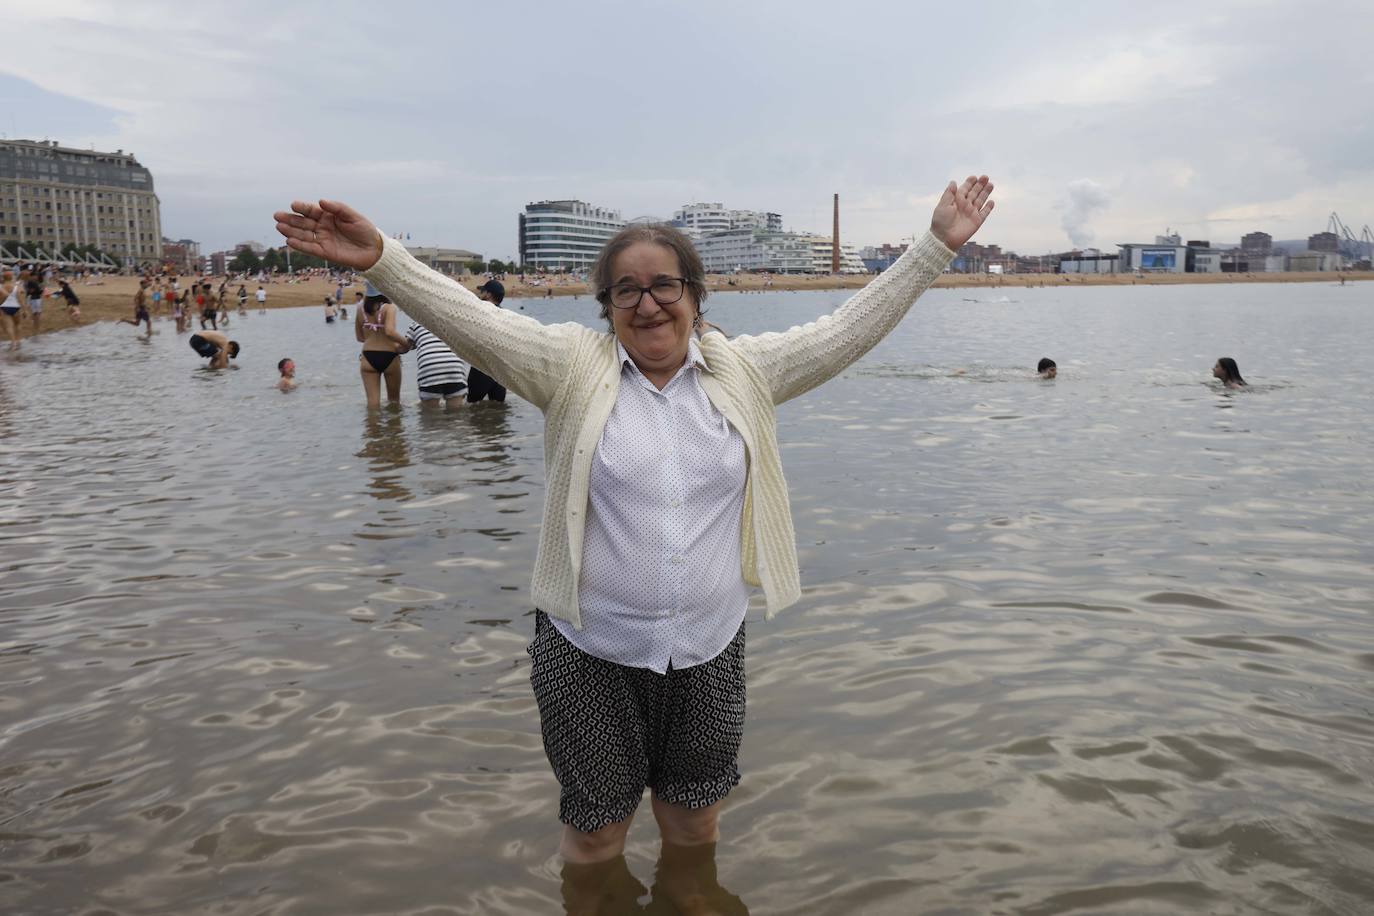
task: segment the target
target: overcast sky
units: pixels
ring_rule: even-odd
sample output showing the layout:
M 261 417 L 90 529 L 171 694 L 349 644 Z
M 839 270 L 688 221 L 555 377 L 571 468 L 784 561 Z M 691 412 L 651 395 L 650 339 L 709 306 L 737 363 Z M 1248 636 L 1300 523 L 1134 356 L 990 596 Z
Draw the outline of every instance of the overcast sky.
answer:
M 928 226 L 929 208 L 946 179 L 977 171 L 994 176 L 1000 206 L 978 239 L 1029 254 L 1146 239 L 1172 226 L 1186 237 L 1232 243 L 1254 228 L 1292 239 L 1324 229 L 1332 209 L 1357 228 L 1374 220 L 1374 0 L 1114 3 L 1000 2 L 949 4 L 730 0 L 606 2 L 99 2 L 2 0 L 7 52 L 0 56 L 0 130 L 7 136 L 131 151 L 153 172 L 166 236 L 196 238 L 207 252 L 250 239 L 276 244 L 270 213 L 294 197 L 337 197 L 357 206 L 388 232 L 409 232 L 413 242 L 467 248 L 492 258 L 515 256 L 517 215 L 530 200 L 576 197 L 633 216 L 662 216 L 692 200 L 780 212 L 788 229 L 829 232 L 831 194 L 841 193 L 843 240 L 860 245 L 900 240 Z

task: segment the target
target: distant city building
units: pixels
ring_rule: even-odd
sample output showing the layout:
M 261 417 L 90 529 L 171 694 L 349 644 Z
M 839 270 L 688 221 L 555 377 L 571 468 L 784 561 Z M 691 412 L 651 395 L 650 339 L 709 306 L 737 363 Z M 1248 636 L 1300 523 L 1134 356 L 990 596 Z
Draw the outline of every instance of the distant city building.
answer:
M 1204 240 L 1189 240 L 1186 245 L 1186 272 L 1193 273 L 1222 273 L 1222 250 L 1211 248 L 1210 241 Z
M 199 243 L 189 239 L 183 239 L 175 241 L 163 237 L 162 242 L 162 263 L 171 265 L 176 272 L 189 274 L 200 272 L 200 250 Z
M 1145 272 L 1184 273 L 1187 266 L 1187 247 L 1181 244 L 1178 235 L 1156 236 L 1165 241 L 1152 243 L 1119 243 L 1119 272 Z
M 1059 273 L 1066 274 L 1117 274 L 1120 261 L 1120 256 L 1116 254 L 1105 255 L 1094 249 L 1089 249 L 1094 253 L 1084 253 L 1075 255 L 1061 256 L 1059 260 Z
M 674 213 L 672 224 L 694 239 L 707 234 L 745 228 L 754 228 L 777 232 L 782 231 L 782 218 L 780 214 L 771 212 L 727 209 L 720 203 L 696 203 L 684 205 Z
M 811 238 L 792 233 L 777 232 L 752 227 L 715 232 L 696 239 L 694 245 L 708 273 L 763 272 L 782 274 L 805 274 L 814 271 Z M 829 254 L 827 253 L 825 270 L 829 271 Z
M 874 273 L 880 272 L 891 266 L 908 248 L 906 243 L 896 246 L 889 243 L 885 243 L 879 246 L 867 246 L 859 249 L 859 255 L 867 270 Z
M 1273 251 L 1272 236 L 1267 233 L 1257 231 L 1246 234 L 1242 237 L 1240 246 L 1243 251 L 1266 255 Z
M 1325 252 L 1340 253 L 1340 238 L 1335 232 L 1323 231 L 1308 237 L 1308 250 L 1314 252 Z
M 1293 271 L 1307 272 L 1320 271 L 1336 271 L 1343 268 L 1343 259 L 1339 251 L 1315 250 L 1309 250 L 1289 255 L 1288 260 L 1288 270 Z M 1330 235 L 1334 237 L 1334 233 L 1322 233 L 1318 235 Z
M 259 257 L 265 255 L 267 248 L 262 243 L 254 241 L 245 241 L 237 244 L 233 247 L 235 252 L 247 249 Z
M 966 242 L 957 252 L 949 267 L 953 272 L 960 273 L 982 274 L 987 272 L 988 267 L 1004 263 L 1004 254 L 999 245 L 984 245 L 974 242 Z
M 160 210 L 150 171 L 121 149 L 111 153 L 61 147 L 56 141 L 0 140 L 0 238 L 55 254 L 68 245 L 92 245 L 124 264 L 159 261 L 162 256 Z
M 528 204 L 519 216 L 519 253 L 522 264 L 539 270 L 570 270 L 583 271 L 590 268 L 602 247 L 625 223 L 619 211 L 597 206 L 578 200 L 547 200 Z
M 832 273 L 833 238 L 829 236 L 815 236 L 805 236 L 810 245 L 812 256 L 812 266 L 810 272 L 817 274 L 828 274 Z M 840 274 L 864 274 L 868 271 L 854 246 L 840 245 Z
M 460 275 L 466 272 L 468 262 L 476 260 L 485 260 L 480 254 L 461 249 L 456 249 L 420 246 L 406 246 L 408 252 L 418 260 L 437 272 L 449 275 Z

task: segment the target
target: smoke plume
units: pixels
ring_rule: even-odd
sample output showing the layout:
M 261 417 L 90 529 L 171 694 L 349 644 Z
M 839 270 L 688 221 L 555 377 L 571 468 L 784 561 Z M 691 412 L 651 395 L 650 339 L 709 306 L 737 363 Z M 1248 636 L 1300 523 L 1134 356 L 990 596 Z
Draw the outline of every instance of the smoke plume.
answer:
M 1081 248 L 1086 247 L 1092 242 L 1094 235 L 1088 224 L 1094 215 L 1110 206 L 1110 198 L 1106 190 L 1096 182 L 1090 179 L 1076 179 L 1067 185 L 1067 201 L 1061 223 L 1062 227 L 1076 247 Z

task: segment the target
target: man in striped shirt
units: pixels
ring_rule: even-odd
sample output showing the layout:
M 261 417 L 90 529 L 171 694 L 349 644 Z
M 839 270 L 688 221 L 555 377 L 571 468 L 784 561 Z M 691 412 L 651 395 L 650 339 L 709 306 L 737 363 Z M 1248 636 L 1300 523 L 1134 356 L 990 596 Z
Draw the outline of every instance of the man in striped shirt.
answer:
M 464 403 L 468 385 L 469 366 L 435 335 L 418 323 L 412 322 L 405 335 L 412 349 L 417 355 L 417 382 L 422 407 Z

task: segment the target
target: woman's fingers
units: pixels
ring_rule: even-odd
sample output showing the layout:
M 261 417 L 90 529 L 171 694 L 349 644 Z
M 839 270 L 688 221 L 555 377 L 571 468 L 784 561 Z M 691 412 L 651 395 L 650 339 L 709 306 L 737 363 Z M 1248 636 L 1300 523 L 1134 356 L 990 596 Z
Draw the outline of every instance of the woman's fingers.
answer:
M 276 223 L 276 229 L 283 236 L 288 239 L 315 241 L 317 232 L 314 227 L 301 226 L 294 223 L 285 221 L 279 218 Z

